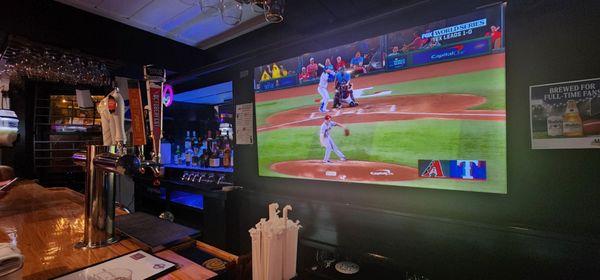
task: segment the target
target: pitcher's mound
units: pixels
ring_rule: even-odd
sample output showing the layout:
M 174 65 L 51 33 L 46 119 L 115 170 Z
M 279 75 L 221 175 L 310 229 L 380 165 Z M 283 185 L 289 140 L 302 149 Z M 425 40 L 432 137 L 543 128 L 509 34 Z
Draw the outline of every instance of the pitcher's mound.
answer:
M 415 168 L 394 164 L 378 162 L 358 161 L 349 160 L 345 161 L 334 160 L 330 163 L 323 163 L 322 160 L 299 160 L 295 161 L 289 161 L 276 163 L 271 165 L 271 169 L 276 172 L 297 177 L 312 179 L 343 181 L 372 182 L 395 181 L 405 181 L 418 179 L 418 170 Z

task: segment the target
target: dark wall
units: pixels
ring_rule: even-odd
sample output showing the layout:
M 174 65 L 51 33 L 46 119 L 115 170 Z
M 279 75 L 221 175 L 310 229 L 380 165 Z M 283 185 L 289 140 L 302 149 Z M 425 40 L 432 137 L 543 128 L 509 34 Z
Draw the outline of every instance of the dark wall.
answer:
M 500 278 L 492 275 L 514 276 L 523 274 L 539 276 L 544 275 L 585 275 L 598 261 L 600 229 L 600 197 L 598 165 L 600 157 L 600 150 L 530 150 L 528 86 L 538 84 L 598 77 L 600 35 L 595 30 L 600 24 L 600 2 L 591 0 L 571 1 L 547 0 L 509 1 L 506 11 L 507 99 L 508 194 L 504 195 L 300 180 L 258 177 L 256 145 L 236 147 L 236 183 L 245 187 L 240 208 L 240 224 L 241 251 L 249 251 L 247 229 L 267 214 L 267 203 L 273 201 L 293 204 L 293 216 L 303 223 L 302 237 L 358 250 L 392 257 L 404 265 L 459 277 L 461 271 L 470 271 L 485 278 Z M 321 28 L 321 33 L 299 30 L 301 22 L 288 22 L 253 33 L 211 51 L 215 56 L 223 58 L 242 53 L 243 57 L 234 58 L 239 61 L 225 70 L 200 77 L 205 81 L 234 77 L 234 96 L 236 104 L 253 102 L 252 77 L 240 78 L 240 72 L 278 59 L 282 59 L 447 17 L 466 13 L 487 1 L 430 1 L 423 4 L 373 20 L 367 24 L 344 29 L 349 23 L 330 33 L 329 26 Z M 206 68 L 195 73 L 210 72 Z

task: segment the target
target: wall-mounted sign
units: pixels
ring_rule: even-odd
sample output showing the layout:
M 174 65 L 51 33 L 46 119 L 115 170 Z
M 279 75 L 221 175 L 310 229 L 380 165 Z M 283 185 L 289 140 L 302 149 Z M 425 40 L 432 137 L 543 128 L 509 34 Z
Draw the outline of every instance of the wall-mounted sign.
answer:
M 571 149 L 600 148 L 600 78 L 536 85 L 530 87 L 530 110 L 532 149 Z
M 163 104 L 167 107 L 171 106 L 171 105 L 173 102 L 174 98 L 174 94 L 173 87 L 169 84 L 165 84 L 167 83 L 163 84 Z
M 254 120 L 253 111 L 253 104 L 251 103 L 242 104 L 236 105 L 236 126 L 235 124 L 236 132 L 236 144 L 240 145 L 248 145 L 254 143 L 254 131 L 253 118 Z

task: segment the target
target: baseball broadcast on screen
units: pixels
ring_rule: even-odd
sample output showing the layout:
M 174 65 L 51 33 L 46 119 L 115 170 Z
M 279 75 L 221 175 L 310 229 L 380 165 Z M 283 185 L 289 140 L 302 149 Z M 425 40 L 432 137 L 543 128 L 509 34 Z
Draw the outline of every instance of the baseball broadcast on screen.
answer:
M 259 169 L 261 176 L 333 181 L 425 188 L 496 193 L 507 194 L 506 155 L 506 102 L 503 3 L 463 15 L 331 48 L 268 64 L 254 68 L 255 104 Z

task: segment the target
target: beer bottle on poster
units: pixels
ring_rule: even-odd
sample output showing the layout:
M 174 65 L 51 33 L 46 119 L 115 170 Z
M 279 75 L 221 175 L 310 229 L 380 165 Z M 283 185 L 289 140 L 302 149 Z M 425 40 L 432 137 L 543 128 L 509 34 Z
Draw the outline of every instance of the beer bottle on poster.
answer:
M 559 111 L 557 106 L 553 106 L 553 108 L 547 118 L 547 132 L 548 136 L 553 137 L 558 137 L 563 135 L 563 117 Z
M 567 100 L 567 106 L 565 112 L 563 116 L 563 136 L 574 137 L 583 136 L 583 126 L 581 117 L 577 106 L 577 102 L 574 100 Z

